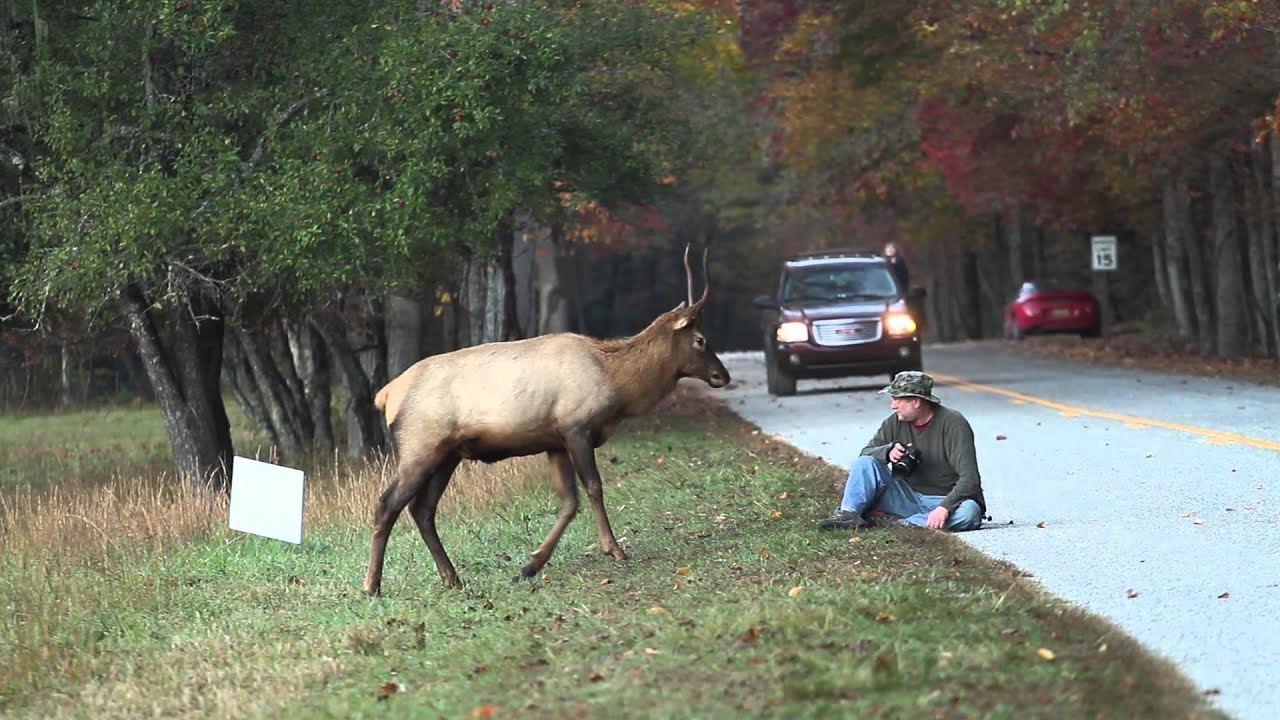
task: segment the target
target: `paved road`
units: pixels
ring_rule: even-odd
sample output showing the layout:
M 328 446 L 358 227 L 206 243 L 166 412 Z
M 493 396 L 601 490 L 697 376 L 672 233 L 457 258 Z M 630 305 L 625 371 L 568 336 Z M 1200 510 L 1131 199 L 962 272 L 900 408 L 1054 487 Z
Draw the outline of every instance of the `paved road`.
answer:
M 1242 383 L 1119 368 L 1102 368 L 1004 350 L 997 344 L 968 343 L 926 347 L 925 369 L 940 380 L 934 394 L 966 414 L 974 428 L 984 488 L 995 527 L 961 536 L 975 547 L 1029 571 L 1049 592 L 1111 619 L 1156 652 L 1176 662 L 1202 690 L 1218 690 L 1217 705 L 1240 719 L 1280 718 L 1280 390 Z M 743 417 L 807 452 L 846 467 L 889 411 L 887 396 L 876 394 L 888 377 L 800 382 L 796 397 L 773 399 L 765 391 L 762 355 L 754 352 L 721 355 L 734 377 L 732 386 L 716 393 Z

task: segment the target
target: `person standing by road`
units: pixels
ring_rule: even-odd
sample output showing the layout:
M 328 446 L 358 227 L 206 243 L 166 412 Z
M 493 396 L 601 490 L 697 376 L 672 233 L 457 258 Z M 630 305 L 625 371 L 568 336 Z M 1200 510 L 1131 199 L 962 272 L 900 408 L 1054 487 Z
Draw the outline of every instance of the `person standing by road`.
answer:
M 896 523 L 957 532 L 978 529 L 986 511 L 972 428 L 961 412 L 943 406 L 933 392 L 934 378 L 920 371 L 902 371 L 880 393 L 890 395 L 892 410 L 852 465 L 840 505 L 832 515 L 817 522 L 820 529 L 855 529 L 883 523 Z
M 883 253 L 889 265 L 891 270 L 898 279 L 904 292 L 910 289 L 909 280 L 909 271 L 905 259 L 903 258 L 894 242 L 887 242 L 884 247 Z

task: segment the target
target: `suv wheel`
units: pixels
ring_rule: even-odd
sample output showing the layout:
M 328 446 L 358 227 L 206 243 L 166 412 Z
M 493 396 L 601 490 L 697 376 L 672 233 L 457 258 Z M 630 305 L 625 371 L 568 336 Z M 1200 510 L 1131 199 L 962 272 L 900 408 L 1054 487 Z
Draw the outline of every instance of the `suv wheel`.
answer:
M 767 390 L 771 395 L 782 396 L 791 396 L 796 393 L 797 383 L 796 379 L 777 366 L 776 360 L 772 354 L 766 352 L 766 370 Z

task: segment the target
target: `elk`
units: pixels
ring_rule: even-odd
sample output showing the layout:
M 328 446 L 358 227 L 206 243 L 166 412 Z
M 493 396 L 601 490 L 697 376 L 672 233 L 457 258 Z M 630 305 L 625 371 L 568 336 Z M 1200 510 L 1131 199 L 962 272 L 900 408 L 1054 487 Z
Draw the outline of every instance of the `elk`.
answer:
M 705 250 L 703 254 L 704 290 L 695 303 L 688 246 L 683 258 L 688 286 L 687 300 L 657 317 L 638 334 L 626 338 L 602 340 L 574 333 L 556 333 L 522 340 L 490 343 L 432 356 L 419 361 L 380 389 L 374 400 L 390 428 L 396 459 L 393 480 L 381 495 L 375 511 L 370 555 L 363 587 L 366 596 L 380 595 L 386 542 L 399 515 L 407 506 L 447 588 L 462 584 L 435 530 L 437 505 L 462 459 L 492 463 L 514 457 L 545 453 L 550 464 L 552 480 L 561 500 L 561 510 L 551 529 L 519 574 L 531 579 L 544 567 L 579 508 L 575 472 L 590 500 L 603 553 L 620 563 L 628 557 L 613 534 L 606 512 L 595 454 L 623 420 L 650 412 L 685 376 L 700 379 L 714 389 L 726 386 L 731 377 L 701 331 L 701 313 L 709 292 Z

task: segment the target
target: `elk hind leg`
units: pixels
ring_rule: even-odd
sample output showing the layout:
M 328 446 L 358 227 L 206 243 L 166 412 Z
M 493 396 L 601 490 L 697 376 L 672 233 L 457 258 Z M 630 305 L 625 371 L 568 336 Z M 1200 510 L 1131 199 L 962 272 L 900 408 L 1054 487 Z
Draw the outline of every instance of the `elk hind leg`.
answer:
M 574 478 L 573 463 L 564 451 L 554 451 L 547 453 L 551 466 L 553 483 L 561 498 L 562 506 L 556 521 L 545 539 L 531 555 L 531 560 L 521 569 L 521 577 L 530 578 L 537 574 L 549 559 L 566 528 L 577 513 L 579 500 Z
M 363 585 L 364 593 L 371 597 L 379 595 L 386 547 L 390 533 L 400 514 L 411 500 L 421 492 L 434 467 L 439 461 L 441 454 L 437 451 L 424 456 L 402 456 L 398 464 L 395 478 L 381 495 L 374 513 L 374 527 L 367 570 Z
M 437 532 L 435 520 L 438 504 L 450 481 L 460 461 L 459 455 L 454 454 L 444 460 L 432 473 L 422 493 L 412 499 L 407 507 L 417 525 L 423 539 L 431 553 L 442 580 L 447 588 L 461 585 L 456 570 L 448 557 Z

